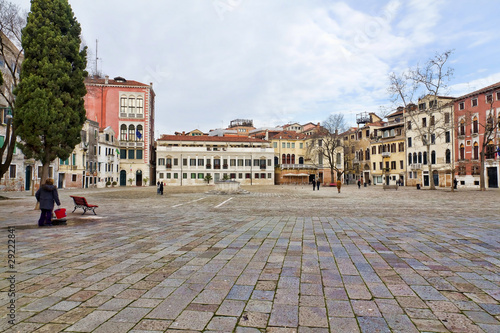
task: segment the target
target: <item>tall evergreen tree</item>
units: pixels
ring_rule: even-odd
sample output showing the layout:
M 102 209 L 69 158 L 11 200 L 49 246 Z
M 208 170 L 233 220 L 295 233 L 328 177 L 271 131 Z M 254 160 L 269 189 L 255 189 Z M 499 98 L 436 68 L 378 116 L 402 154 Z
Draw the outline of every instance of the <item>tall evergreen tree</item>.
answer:
M 21 149 L 28 158 L 32 157 L 40 161 L 43 165 L 41 178 L 43 183 L 48 176 L 49 165 L 55 158 L 67 159 L 75 147 L 81 140 L 81 130 L 86 118 L 83 98 L 87 92 L 83 81 L 87 75 L 86 68 L 86 48 L 81 48 L 81 29 L 67 0 L 32 0 L 26 26 L 22 32 L 22 44 L 25 56 L 21 73 L 20 82 L 16 91 L 16 115 L 14 119 L 17 133 L 22 140 Z

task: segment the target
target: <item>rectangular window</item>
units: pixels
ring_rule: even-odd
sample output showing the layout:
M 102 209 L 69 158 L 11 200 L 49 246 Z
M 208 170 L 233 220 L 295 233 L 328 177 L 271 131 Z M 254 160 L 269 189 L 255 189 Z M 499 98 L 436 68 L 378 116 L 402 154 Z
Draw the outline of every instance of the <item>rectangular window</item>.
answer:
M 427 126 L 427 122 L 425 117 L 423 117 L 422 120 L 422 127 L 426 127 Z
M 198 166 L 204 166 L 204 159 L 198 159 Z
M 143 151 L 142 149 L 138 149 L 136 152 L 136 159 L 142 160 L 143 158 Z
M 448 112 L 444 114 L 444 120 L 445 124 L 449 124 L 450 122 L 450 112 L 449 114 Z
M 379 162 L 379 168 L 382 169 L 383 169 L 383 162 Z
M 282 144 L 282 148 L 285 148 L 286 146 L 284 142 Z
M 72 182 L 76 182 L 77 180 L 77 175 L 76 174 L 72 174 Z
M 290 148 L 290 144 L 291 143 L 287 142 L 287 148 Z
M 295 148 L 295 143 L 292 142 L 291 144 L 291 148 Z
M 484 97 L 486 97 L 485 101 L 486 99 L 486 103 L 488 103 L 488 104 L 492 102 L 493 100 L 493 95 L 491 94 L 489 94 Z
M 391 169 L 394 170 L 396 169 L 396 161 L 391 161 Z
M 174 164 L 173 162 L 174 166 L 178 166 L 178 158 L 174 158 L 174 162 L 173 160 Z
M 127 98 L 125 97 L 121 97 L 120 100 L 120 113 L 126 114 L 127 112 Z
M 268 173 L 267 175 L 268 177 L 266 178 L 271 179 L 272 177 L 272 173 Z
M 277 142 L 273 142 L 273 148 L 277 148 Z
M 166 173 L 166 177 L 167 179 L 171 179 L 171 173 Z
M 182 176 L 183 179 L 187 179 L 187 173 L 183 173 Z
M 375 172 L 376 168 L 376 164 L 377 163 L 373 162 L 373 169 Z
M 479 99 L 475 98 L 471 100 L 471 105 L 472 107 L 476 107 L 478 104 L 478 100 Z
M 242 159 L 238 159 L 238 166 L 243 166 L 244 164 L 244 160 Z
M 411 130 L 412 126 L 411 128 L 411 121 L 407 121 L 407 129 L 410 130 Z
M 165 159 L 163 158 L 159 158 L 158 161 L 158 165 L 165 165 Z
M 465 108 L 465 103 L 464 102 L 460 102 L 459 105 L 459 110 L 464 110 Z
M 446 133 L 445 131 L 445 141 L 446 143 L 450 143 L 450 138 L 451 140 L 450 133 L 448 130 Z
M 410 137 L 408 137 L 408 147 L 412 147 L 412 138 Z
M 230 159 L 230 166 L 232 167 L 236 166 L 236 159 Z
M 191 179 L 196 179 L 196 173 L 191 173 Z
M 196 159 L 192 159 L 194 158 L 190 159 L 190 166 L 196 166 Z
M 241 179 L 243 178 L 243 174 L 242 173 L 238 173 L 238 178 Z
M 436 117 L 432 116 L 430 118 L 430 126 L 434 126 L 435 124 L 435 118 Z
M 187 166 L 188 164 L 188 162 L 186 158 L 184 158 L 183 161 L 183 166 Z
M 174 179 L 178 179 L 178 173 L 174 173 L 173 176 Z
M 16 178 L 16 165 L 10 165 L 9 170 L 9 178 L 13 179 Z
M 164 179 L 164 173 L 159 173 L 159 179 Z
M 254 177 L 254 179 L 259 179 L 259 175 L 257 172 Z
M 260 160 L 256 159 L 254 159 L 253 162 L 253 166 L 257 166 L 256 167 L 260 166 Z
M 435 144 L 435 135 L 433 132 L 431 135 L 431 144 Z
M 303 149 L 303 143 L 299 143 L 300 150 L 301 149 Z
M 135 112 L 135 98 L 131 97 L 129 99 L 129 103 L 128 108 L 129 106 L 129 112 L 130 114 L 134 114 Z
M 496 98 L 498 102 L 500 99 L 500 92 L 496 92 Z
M 404 169 L 404 164 L 403 160 L 400 160 L 400 169 Z
M 245 176 L 246 179 L 251 179 L 251 174 L 250 173 L 246 173 Z
M 251 161 L 253 160 L 249 159 L 245 159 L 245 166 L 251 166 Z
M 131 150 L 128 150 L 128 159 L 134 159 L 135 155 L 135 151 L 133 149 L 129 149 Z

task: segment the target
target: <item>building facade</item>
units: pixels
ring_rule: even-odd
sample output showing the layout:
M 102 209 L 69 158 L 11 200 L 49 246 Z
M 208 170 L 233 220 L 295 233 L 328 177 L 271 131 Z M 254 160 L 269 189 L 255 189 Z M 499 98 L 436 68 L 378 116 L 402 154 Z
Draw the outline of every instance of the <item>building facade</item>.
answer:
M 244 185 L 274 185 L 274 168 L 273 164 L 274 150 L 268 141 L 246 137 L 233 136 L 229 137 L 203 136 L 162 135 L 156 142 L 156 154 L 157 160 L 156 179 L 168 186 L 179 186 L 204 185 L 223 180 L 232 180 L 237 181 Z
M 407 163 L 407 186 L 414 186 L 418 185 L 424 188 L 430 188 L 432 182 L 435 187 L 451 187 L 453 183 L 452 171 L 454 167 L 453 152 L 454 131 L 453 118 L 453 97 L 434 96 L 428 95 L 418 101 L 418 105 L 410 105 L 408 109 L 405 113 L 405 126 L 407 155 L 406 159 Z
M 455 144 L 455 163 L 456 177 L 459 183 L 458 186 L 467 187 L 480 187 L 480 179 L 481 167 L 485 177 L 485 188 L 498 188 L 499 178 L 499 151 L 498 147 L 500 143 L 500 82 L 492 85 L 457 98 L 454 101 L 454 118 L 457 130 Z M 481 155 L 482 151 L 484 155 L 484 164 L 482 168 L 481 164 Z
M 99 132 L 97 159 L 97 187 L 105 187 L 118 185 L 120 168 L 120 149 L 119 142 L 116 138 L 116 134 L 110 125 Z
M 121 77 L 116 77 L 112 80 L 107 77 L 103 78 L 87 78 L 85 83 L 88 92 L 85 98 L 85 107 L 87 111 L 87 118 L 98 122 L 102 128 L 111 127 L 116 134 L 120 147 L 120 171 L 119 186 L 132 185 L 137 186 L 150 185 L 154 180 L 155 170 L 154 141 L 155 101 L 155 95 L 152 84 L 147 85 L 136 81 L 127 80 Z

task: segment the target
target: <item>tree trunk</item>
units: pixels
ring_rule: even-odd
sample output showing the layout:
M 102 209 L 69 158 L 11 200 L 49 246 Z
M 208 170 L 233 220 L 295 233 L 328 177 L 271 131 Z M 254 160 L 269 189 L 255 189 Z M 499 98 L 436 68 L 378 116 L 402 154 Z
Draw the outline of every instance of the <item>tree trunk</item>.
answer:
M 436 190 L 436 188 L 434 182 L 434 178 L 432 166 L 432 160 L 430 152 L 430 145 L 427 145 L 427 159 L 429 174 L 430 188 L 428 189 L 432 190 Z
M 41 181 L 40 185 L 45 184 L 46 181 L 49 177 L 49 168 L 50 162 L 44 162 L 44 164 L 42 166 L 42 173 L 41 178 L 40 176 Z
M 480 153 L 480 189 L 481 191 L 485 191 L 485 181 L 484 168 L 485 164 L 484 161 L 485 157 L 484 148 L 485 148 L 483 145 L 482 150 Z

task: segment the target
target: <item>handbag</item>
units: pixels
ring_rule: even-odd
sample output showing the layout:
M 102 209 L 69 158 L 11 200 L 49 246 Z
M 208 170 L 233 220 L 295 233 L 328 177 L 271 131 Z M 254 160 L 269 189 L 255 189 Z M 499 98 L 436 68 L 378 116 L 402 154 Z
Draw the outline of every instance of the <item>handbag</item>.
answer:
M 38 201 L 37 200 L 34 210 L 40 210 L 40 202 Z

